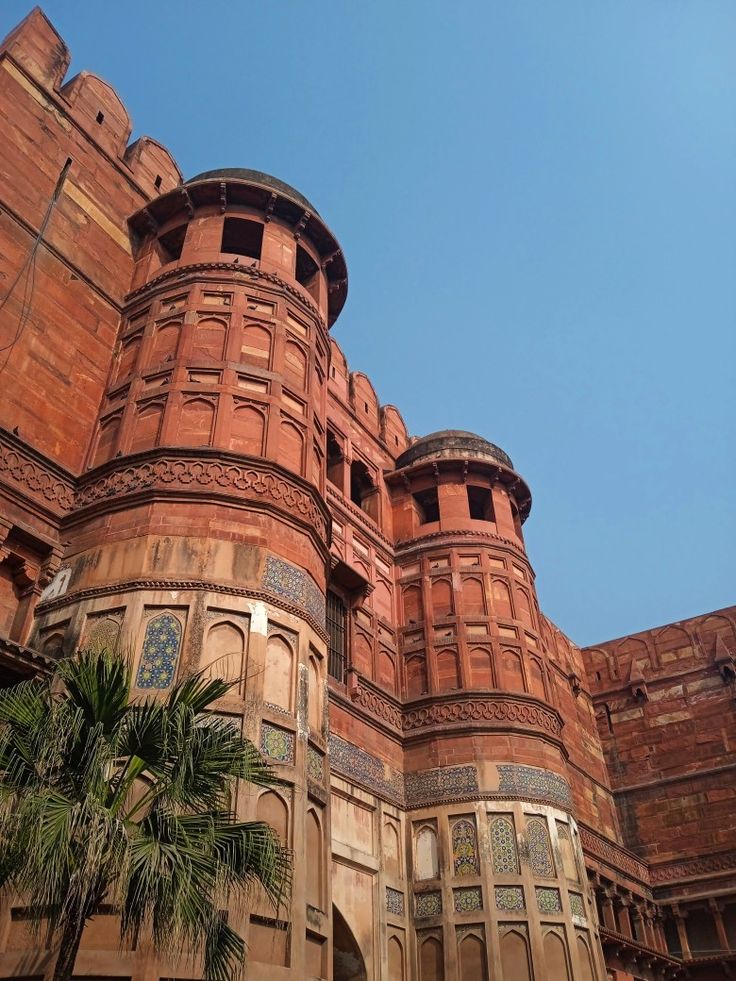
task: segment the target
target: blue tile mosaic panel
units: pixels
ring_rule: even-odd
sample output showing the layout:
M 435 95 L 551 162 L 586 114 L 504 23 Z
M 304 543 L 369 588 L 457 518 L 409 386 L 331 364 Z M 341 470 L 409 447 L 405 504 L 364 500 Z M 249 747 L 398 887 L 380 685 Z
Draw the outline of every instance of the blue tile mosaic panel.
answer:
M 572 796 L 570 786 L 564 778 L 548 770 L 516 764 L 500 764 L 498 770 L 500 775 L 499 792 L 513 798 L 532 799 L 539 799 L 560 805 L 565 808 L 570 808 L 572 804 Z
M 325 598 L 309 575 L 300 569 L 281 559 L 268 555 L 266 561 L 266 565 L 261 582 L 263 587 L 276 595 L 280 596 L 309 613 L 320 626 L 325 627 Z
M 455 912 L 461 913 L 475 911 L 483 909 L 482 892 L 481 886 L 471 887 L 461 888 L 453 890 L 453 896 Z
M 562 908 L 559 890 L 554 888 L 544 887 L 536 887 L 535 891 L 536 893 L 537 905 L 540 912 L 547 913 L 557 914 L 562 912 Z
M 516 836 L 512 820 L 505 817 L 497 817 L 492 820 L 490 826 L 490 839 L 493 870 L 496 875 L 517 875 L 519 871 Z
M 531 818 L 527 820 L 526 835 L 527 848 L 530 866 L 535 876 L 546 878 L 554 878 L 556 873 L 552 856 L 550 840 L 546 821 L 541 818 Z
M 404 916 L 404 894 L 400 891 L 386 886 L 386 911 L 397 916 Z
M 310 745 L 307 752 L 307 766 L 308 776 L 315 781 L 322 782 L 324 778 L 324 763 L 322 755 Z
M 477 851 L 475 826 L 473 821 L 465 818 L 456 821 L 452 824 L 451 831 L 453 866 L 455 876 L 474 875 L 478 874 L 479 869 Z
M 438 915 L 442 914 L 442 895 L 440 891 L 433 891 L 431 892 L 420 893 L 415 895 L 415 916 L 419 918 Z
M 263 722 L 261 726 L 261 751 L 267 757 L 280 763 L 293 764 L 294 760 L 294 746 L 295 738 L 293 733 Z
M 474 795 L 479 792 L 476 767 L 470 766 L 443 767 L 406 775 L 405 780 L 406 803 L 407 807 L 415 807 L 435 800 L 440 801 L 456 799 Z
M 585 910 L 582 895 L 571 892 L 569 894 L 569 900 L 572 914 L 585 919 Z
M 150 618 L 146 629 L 136 681 L 136 687 L 143 689 L 154 689 L 159 690 L 168 688 L 173 680 L 182 637 L 182 626 L 176 616 L 166 611 Z
M 329 752 L 330 766 L 332 770 L 349 779 L 354 780 L 379 794 L 384 795 L 394 802 L 404 804 L 404 789 L 403 776 L 400 772 L 393 770 L 381 760 L 334 734 L 329 736 Z
M 497 909 L 509 912 L 525 912 L 526 909 L 524 897 L 524 893 L 522 887 L 495 887 L 495 904 Z

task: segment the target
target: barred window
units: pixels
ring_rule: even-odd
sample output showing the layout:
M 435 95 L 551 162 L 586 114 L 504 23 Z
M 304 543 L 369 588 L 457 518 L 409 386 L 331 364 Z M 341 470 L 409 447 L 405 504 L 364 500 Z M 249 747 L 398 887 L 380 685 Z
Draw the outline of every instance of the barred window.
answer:
M 329 675 L 342 683 L 346 681 L 347 649 L 346 629 L 347 625 L 347 611 L 345 605 L 339 596 L 331 591 L 327 591 L 327 618 L 329 654 L 328 663 L 328 671 Z

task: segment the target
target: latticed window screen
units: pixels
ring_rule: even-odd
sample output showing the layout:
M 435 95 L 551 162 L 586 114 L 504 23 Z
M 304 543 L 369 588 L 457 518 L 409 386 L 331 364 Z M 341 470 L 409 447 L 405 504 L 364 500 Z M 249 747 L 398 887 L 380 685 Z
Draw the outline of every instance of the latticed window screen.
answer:
M 327 622 L 329 642 L 328 674 L 342 683 L 346 681 L 347 639 L 346 633 L 347 623 L 347 612 L 344 602 L 334 593 L 328 590 L 327 597 Z

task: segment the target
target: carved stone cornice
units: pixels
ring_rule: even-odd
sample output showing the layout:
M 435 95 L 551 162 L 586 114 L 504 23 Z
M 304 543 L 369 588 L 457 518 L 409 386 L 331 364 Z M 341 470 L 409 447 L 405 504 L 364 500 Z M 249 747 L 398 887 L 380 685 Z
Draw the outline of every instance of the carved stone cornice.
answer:
M 561 746 L 561 736 L 564 723 L 558 712 L 543 702 L 533 697 L 494 692 L 469 691 L 436 695 L 404 708 L 402 714 L 402 728 L 405 736 L 422 738 L 429 734 L 449 731 L 459 726 L 464 733 L 475 729 L 490 731 L 518 731 L 531 732 Z
M 611 841 L 587 826 L 581 823 L 579 827 L 581 842 L 584 851 L 616 871 L 632 878 L 648 887 L 651 880 L 649 867 L 621 845 Z
M 50 513 L 57 520 L 72 510 L 74 503 L 74 476 L 57 465 L 29 446 L 20 437 L 0 427 L 0 481 L 4 481 L 38 504 L 46 513 Z
M 351 714 L 367 715 L 373 724 L 394 736 L 401 735 L 405 742 L 424 739 L 428 736 L 453 733 L 458 729 L 464 733 L 479 731 L 523 732 L 554 743 L 564 751 L 561 739 L 563 720 L 556 710 L 531 696 L 511 695 L 499 692 L 455 692 L 430 696 L 408 706 L 358 675 L 348 699 L 335 689 L 330 688 L 330 697 L 345 707 L 351 706 Z
M 323 641 L 327 642 L 327 634 L 324 625 L 319 623 L 309 611 L 285 600 L 277 594 L 265 589 L 243 587 L 202 579 L 187 579 L 142 578 L 117 581 L 113 583 L 67 592 L 62 596 L 39 604 L 36 611 L 40 615 L 44 615 L 67 606 L 87 600 L 116 595 L 127 592 L 145 590 L 155 592 L 165 591 L 171 592 L 202 591 L 257 600 L 270 604 L 305 621 Z
M 91 511 L 102 512 L 120 507 L 121 502 L 138 497 L 150 498 L 207 499 L 241 505 L 244 501 L 255 502 L 259 507 L 274 508 L 293 522 L 307 528 L 327 561 L 331 519 L 328 511 L 318 493 L 312 486 L 271 461 L 224 452 L 218 449 L 198 448 L 194 450 L 160 448 L 109 462 L 80 478 L 73 521 L 83 518 Z
M 452 544 L 457 544 L 459 540 L 467 538 L 475 546 L 478 539 L 487 541 L 489 545 L 496 546 L 500 545 L 509 549 L 522 560 L 525 564 L 529 565 L 529 560 L 523 549 L 514 541 L 490 532 L 464 529 L 460 530 L 450 530 L 437 531 L 407 539 L 403 539 L 396 543 L 395 552 L 397 559 L 401 556 L 430 547 L 436 547 L 438 540 L 451 540 Z
M 650 867 L 651 880 L 653 885 L 668 884 L 679 881 L 687 880 L 724 872 L 736 873 L 736 850 L 718 853 L 682 861 L 678 861 Z
M 168 285 L 170 280 L 179 281 L 205 273 L 219 273 L 238 274 L 276 286 L 309 311 L 321 328 L 326 331 L 327 327 L 317 306 L 309 300 L 304 293 L 275 273 L 262 270 L 255 266 L 231 262 L 212 261 L 187 264 L 163 272 L 127 295 L 125 299 L 126 306 L 160 287 Z

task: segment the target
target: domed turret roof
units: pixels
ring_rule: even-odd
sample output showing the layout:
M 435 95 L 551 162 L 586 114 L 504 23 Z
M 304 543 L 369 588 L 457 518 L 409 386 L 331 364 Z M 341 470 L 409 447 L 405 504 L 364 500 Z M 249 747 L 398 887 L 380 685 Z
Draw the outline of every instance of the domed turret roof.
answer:
M 417 439 L 398 458 L 396 462 L 397 470 L 427 459 L 469 459 L 492 460 L 513 470 L 513 464 L 509 456 L 500 448 L 486 439 L 468 431 L 458 430 L 441 430 Z
M 223 181 L 232 180 L 244 181 L 271 189 L 285 196 L 298 203 L 316 215 L 320 214 L 307 198 L 287 183 L 267 173 L 247 168 L 223 168 L 203 172 L 185 181 L 187 185 L 206 180 L 219 180 Z

